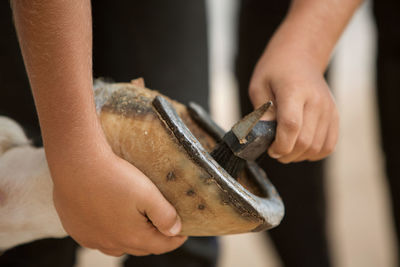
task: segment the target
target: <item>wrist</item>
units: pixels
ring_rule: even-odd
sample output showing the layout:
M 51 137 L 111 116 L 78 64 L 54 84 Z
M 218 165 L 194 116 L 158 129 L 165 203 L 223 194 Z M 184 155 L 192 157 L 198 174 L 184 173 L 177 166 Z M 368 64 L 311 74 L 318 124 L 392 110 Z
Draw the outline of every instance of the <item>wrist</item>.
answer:
M 78 126 L 67 128 L 62 133 L 61 131 L 48 133 L 49 131 L 43 133 L 44 146 L 49 167 L 53 178 L 62 177 L 68 173 L 74 172 L 75 169 L 80 169 L 90 167 L 95 163 L 100 161 L 103 162 L 112 155 L 114 155 L 111 148 L 108 143 L 101 128 L 100 123 L 96 121 L 84 126 Z
M 323 74 L 330 59 L 330 52 L 326 49 L 324 50 L 320 47 L 318 47 L 318 42 L 314 41 L 312 36 L 303 29 L 297 25 L 295 20 L 288 19 L 277 31 L 267 46 L 265 51 L 262 57 L 267 61 L 276 62 L 273 64 L 288 64 L 288 67 L 302 68 L 307 67 L 317 70 Z
M 306 1 L 293 1 L 290 9 L 286 17 L 269 43 L 266 49 L 274 52 L 281 51 L 297 60 L 304 62 L 317 67 L 323 73 L 328 65 L 332 52 L 339 37 L 346 23 L 349 18 L 337 19 L 334 14 L 326 12 L 329 8 L 329 4 L 319 1 L 312 1 L 308 4 L 304 3 Z M 336 14 L 337 17 L 342 14 Z

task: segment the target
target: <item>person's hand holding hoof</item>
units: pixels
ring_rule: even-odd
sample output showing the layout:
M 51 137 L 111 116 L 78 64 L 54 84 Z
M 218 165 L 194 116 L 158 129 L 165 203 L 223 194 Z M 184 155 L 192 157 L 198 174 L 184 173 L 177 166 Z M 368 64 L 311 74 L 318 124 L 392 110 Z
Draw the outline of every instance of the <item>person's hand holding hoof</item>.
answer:
M 106 149 L 97 151 L 81 151 L 71 154 L 59 163 L 60 156 L 55 159 L 49 159 L 54 182 L 54 202 L 64 227 L 68 234 L 84 247 L 97 249 L 108 255 L 119 256 L 126 253 L 134 255 L 160 254 L 173 250 L 182 245 L 187 237 L 177 236 L 181 229 L 181 221 L 174 208 L 163 196 L 154 184 L 141 172 L 129 163 L 113 154 L 107 147 Z
M 92 73 L 92 45 L 91 4 L 89 0 L 59 1 L 33 1 L 11 1 L 15 23 L 28 75 L 35 99 L 48 163 L 54 184 L 54 202 L 65 230 L 82 246 L 98 249 L 107 254 L 117 256 L 126 253 L 136 255 L 159 254 L 173 250 L 181 245 L 186 238 L 177 235 L 181 228 L 181 223 L 175 209 L 163 196 L 156 187 L 145 175 L 132 165 L 116 156 L 108 145 L 97 117 L 94 103 Z

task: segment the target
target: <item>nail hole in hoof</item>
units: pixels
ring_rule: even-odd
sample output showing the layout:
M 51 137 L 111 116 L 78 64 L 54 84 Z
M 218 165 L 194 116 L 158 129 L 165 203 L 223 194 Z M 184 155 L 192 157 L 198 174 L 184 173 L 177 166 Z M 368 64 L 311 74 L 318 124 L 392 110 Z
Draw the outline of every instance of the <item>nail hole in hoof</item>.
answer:
M 195 195 L 195 191 L 192 189 L 190 189 L 185 193 L 189 196 L 194 196 Z
M 167 181 L 175 181 L 176 179 L 176 175 L 175 177 L 174 171 L 173 173 L 172 171 L 168 173 L 166 177 L 167 179 Z

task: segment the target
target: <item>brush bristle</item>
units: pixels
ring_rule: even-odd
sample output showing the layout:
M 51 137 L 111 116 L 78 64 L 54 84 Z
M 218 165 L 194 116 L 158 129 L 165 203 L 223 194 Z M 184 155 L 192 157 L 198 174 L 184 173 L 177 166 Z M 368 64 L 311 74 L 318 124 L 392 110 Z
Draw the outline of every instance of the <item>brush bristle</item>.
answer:
M 236 178 L 238 174 L 243 168 L 245 164 L 245 160 L 242 159 L 234 155 L 230 148 L 229 147 L 225 142 L 220 142 L 214 149 L 211 153 L 211 155 L 220 165 L 222 167 L 234 178 Z

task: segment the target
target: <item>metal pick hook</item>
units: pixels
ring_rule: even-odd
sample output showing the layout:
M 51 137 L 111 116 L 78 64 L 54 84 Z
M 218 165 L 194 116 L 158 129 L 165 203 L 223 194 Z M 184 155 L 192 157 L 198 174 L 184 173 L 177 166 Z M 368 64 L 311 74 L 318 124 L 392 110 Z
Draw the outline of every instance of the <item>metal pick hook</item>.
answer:
M 261 118 L 268 110 L 273 104 L 273 102 L 272 101 L 268 101 L 258 108 L 249 114 L 247 115 L 239 121 L 232 127 L 232 131 L 238 139 L 241 144 L 245 144 L 247 142 L 246 137 L 249 133 L 254 127 Z

